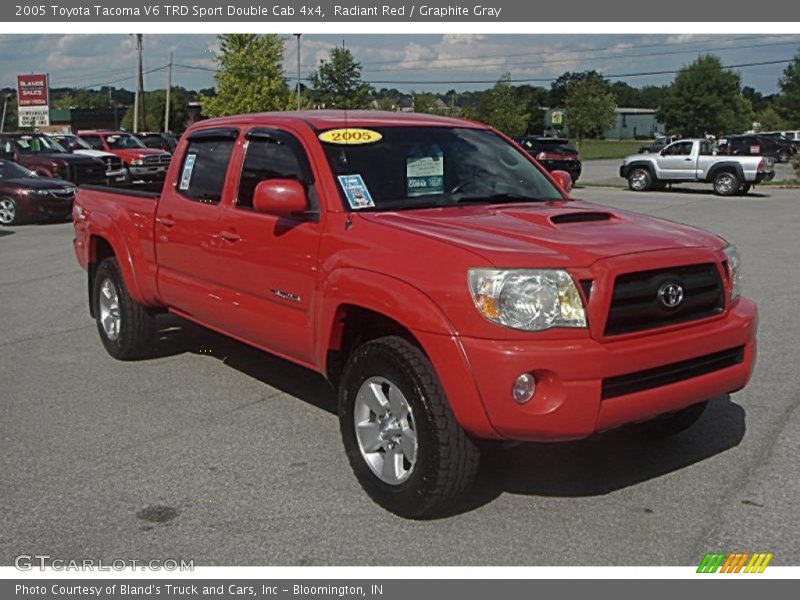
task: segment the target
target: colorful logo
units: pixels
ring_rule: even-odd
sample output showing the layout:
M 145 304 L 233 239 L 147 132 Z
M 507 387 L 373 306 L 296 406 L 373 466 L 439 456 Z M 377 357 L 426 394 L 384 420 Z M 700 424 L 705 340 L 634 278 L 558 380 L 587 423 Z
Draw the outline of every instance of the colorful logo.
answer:
M 719 552 L 715 553 L 706 553 L 703 559 L 697 569 L 696 573 L 763 573 L 769 563 L 773 557 L 773 553 L 728 553 Z

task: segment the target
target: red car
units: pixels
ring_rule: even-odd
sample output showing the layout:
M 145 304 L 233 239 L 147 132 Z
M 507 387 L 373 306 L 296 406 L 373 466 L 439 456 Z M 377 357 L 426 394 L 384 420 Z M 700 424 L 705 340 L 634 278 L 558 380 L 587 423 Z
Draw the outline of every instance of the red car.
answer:
M 0 225 L 9 226 L 41 221 L 64 220 L 70 217 L 76 188 L 72 183 L 58 179 L 40 177 L 16 163 L 8 161 L 0 160 Z
M 148 182 L 163 181 L 170 163 L 171 157 L 170 153 L 157 149 L 149 148 L 135 135 L 127 132 L 115 131 L 79 131 L 78 136 L 90 145 L 92 149 L 105 151 L 114 154 L 123 160 L 132 181 L 143 181 Z
M 503 135 L 481 124 L 429 115 L 362 111 L 314 111 L 237 116 L 198 122 L 181 138 L 162 193 L 132 193 L 113 188 L 81 187 L 74 208 L 76 256 L 88 273 L 89 305 L 105 349 L 120 360 L 152 355 L 156 313 L 166 310 L 324 374 L 339 391 L 338 415 L 345 449 L 356 476 L 368 494 L 386 509 L 411 518 L 437 514 L 462 494 L 477 473 L 480 439 L 553 441 L 583 438 L 600 431 L 649 419 L 652 434 L 674 434 L 698 420 L 708 399 L 743 388 L 750 378 L 756 355 L 757 306 L 742 295 L 736 249 L 714 233 L 657 218 L 571 199 L 568 173 L 549 173 Z

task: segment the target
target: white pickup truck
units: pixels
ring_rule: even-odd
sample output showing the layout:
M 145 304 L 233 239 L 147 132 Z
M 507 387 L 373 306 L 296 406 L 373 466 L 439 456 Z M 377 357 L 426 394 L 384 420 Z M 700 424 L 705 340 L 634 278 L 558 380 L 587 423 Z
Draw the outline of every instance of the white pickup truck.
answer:
M 691 182 L 711 183 L 716 194 L 726 196 L 748 193 L 752 186 L 763 181 L 770 181 L 774 176 L 774 160 L 768 157 L 752 156 L 719 156 L 714 143 L 706 139 L 684 139 L 672 143 L 656 154 L 634 154 L 625 158 L 620 168 L 620 176 L 626 179 L 631 190 L 636 191 L 645 191 L 653 189 L 662 189 L 668 184 Z

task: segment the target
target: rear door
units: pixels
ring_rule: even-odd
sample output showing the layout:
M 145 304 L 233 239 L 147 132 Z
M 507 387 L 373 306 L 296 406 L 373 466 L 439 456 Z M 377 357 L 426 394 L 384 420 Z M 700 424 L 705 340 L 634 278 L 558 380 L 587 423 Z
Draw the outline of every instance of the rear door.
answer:
M 220 275 L 227 267 L 215 249 L 221 242 L 219 235 L 220 204 L 227 194 L 232 193 L 233 186 L 229 184 L 228 171 L 238 132 L 234 128 L 203 129 L 190 135 L 182 156 L 175 158 L 181 161 L 175 181 L 166 180 L 157 211 L 155 230 L 159 292 L 165 304 L 209 325 L 218 325 L 222 319 L 221 315 L 230 308 L 225 306 L 218 291 Z
M 222 242 L 213 250 L 227 267 L 220 275 L 220 282 L 231 308 L 224 316 L 224 330 L 283 355 L 308 363 L 313 363 L 313 321 L 318 253 L 322 232 L 322 226 L 314 175 L 306 150 L 300 140 L 289 131 L 272 128 L 253 128 L 247 132 L 242 153 L 242 169 L 238 181 L 237 193 L 222 209 L 219 227 Z M 309 198 L 309 215 L 294 217 L 280 217 L 253 211 L 253 194 L 258 183 L 270 179 L 292 179 L 302 183 Z

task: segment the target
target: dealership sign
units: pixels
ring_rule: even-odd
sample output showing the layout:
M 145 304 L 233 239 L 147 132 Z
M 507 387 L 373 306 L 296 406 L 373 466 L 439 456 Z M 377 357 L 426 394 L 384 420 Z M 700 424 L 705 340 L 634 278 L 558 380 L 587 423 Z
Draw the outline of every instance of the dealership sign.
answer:
M 36 127 L 49 126 L 50 122 L 49 115 L 49 99 L 48 74 L 29 74 L 25 75 L 17 75 L 18 121 L 20 127 Z

